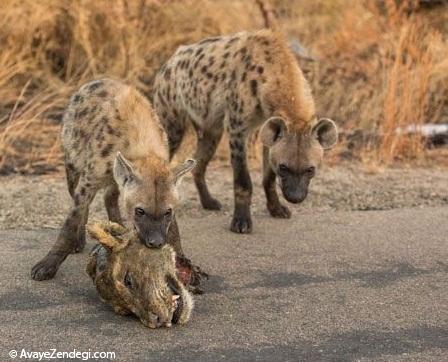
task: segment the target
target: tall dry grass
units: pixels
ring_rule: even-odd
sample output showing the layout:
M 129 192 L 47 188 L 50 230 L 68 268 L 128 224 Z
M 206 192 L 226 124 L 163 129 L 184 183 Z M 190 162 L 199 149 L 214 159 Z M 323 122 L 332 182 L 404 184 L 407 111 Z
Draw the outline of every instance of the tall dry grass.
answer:
M 448 117 L 448 31 L 448 7 L 427 10 L 421 8 L 418 1 L 368 0 L 352 2 L 334 0 L 320 4 L 304 3 L 305 8 L 295 10 L 312 14 L 306 23 L 301 26 L 287 22 L 287 29 L 311 44 L 320 59 L 319 63 L 312 66 L 308 73 L 312 81 L 319 111 L 330 115 L 348 128 L 360 128 L 379 136 L 374 138 L 372 144 L 366 144 L 360 150 L 360 156 L 364 161 L 387 165 L 397 160 L 409 160 L 425 157 L 424 140 L 418 135 L 406 135 L 395 130 L 430 122 L 447 121 Z M 313 43 L 305 28 L 310 29 L 315 38 Z
M 300 62 L 312 84 L 320 114 L 332 117 L 345 127 L 359 127 L 381 133 L 381 142 L 361 153 L 364 158 L 387 164 L 399 158 L 415 158 L 423 153 L 421 140 L 417 137 L 398 137 L 394 129 L 413 123 L 435 121 L 448 114 L 447 53 L 447 11 L 416 9 L 416 1 L 332 0 L 303 1 L 299 0 L 120 0 L 48 0 L 39 2 L 30 0 L 3 0 L 0 9 L 0 172 L 39 172 L 58 167 L 62 161 L 59 143 L 59 131 L 61 114 L 69 96 L 77 87 L 91 79 L 106 76 L 121 78 L 136 86 L 149 97 L 154 74 L 179 45 L 196 41 L 207 36 L 263 27 L 267 20 L 309 48 L 319 62 Z M 226 152 L 224 145 L 218 156 L 223 158 Z

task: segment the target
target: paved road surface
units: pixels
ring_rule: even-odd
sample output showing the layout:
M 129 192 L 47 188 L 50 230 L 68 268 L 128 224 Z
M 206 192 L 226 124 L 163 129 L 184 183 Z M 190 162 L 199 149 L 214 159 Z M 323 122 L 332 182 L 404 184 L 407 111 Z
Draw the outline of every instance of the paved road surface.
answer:
M 193 259 L 213 276 L 205 286 L 207 294 L 196 297 L 196 309 L 189 325 L 170 329 L 150 330 L 133 318 L 118 316 L 100 302 L 91 282 L 85 273 L 86 253 L 69 257 L 54 280 L 34 283 L 29 276 L 29 269 L 49 248 L 56 236 L 57 230 L 0 230 L 1 251 L 0 256 L 0 298 L 1 360 L 8 360 L 8 350 L 42 351 L 56 348 L 61 351 L 115 351 L 118 360 L 225 361 L 315 361 L 338 360 L 437 361 L 448 360 L 448 207 L 416 209 L 399 209 L 388 211 L 324 212 L 296 215 L 294 222 L 260 217 L 256 219 L 254 235 L 238 236 L 227 231 L 229 218 L 216 213 L 199 219 L 184 217 L 180 222 L 186 251 Z

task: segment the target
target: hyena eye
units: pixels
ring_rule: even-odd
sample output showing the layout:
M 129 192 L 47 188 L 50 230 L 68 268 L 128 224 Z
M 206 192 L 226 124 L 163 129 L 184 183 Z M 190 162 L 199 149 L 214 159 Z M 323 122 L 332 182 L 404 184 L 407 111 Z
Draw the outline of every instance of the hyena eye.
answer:
M 127 288 L 132 289 L 133 287 L 132 279 L 129 273 L 130 272 L 126 272 L 124 279 L 124 283 Z
M 289 171 L 289 168 L 284 164 L 280 164 L 279 167 L 279 171 L 283 173 L 285 173 Z
M 314 176 L 315 172 L 315 167 L 313 166 L 311 166 L 309 167 L 304 171 L 311 177 Z
M 164 215 L 165 217 L 169 217 L 172 216 L 172 209 L 170 208 L 168 209 L 167 209 Z
M 137 216 L 141 216 L 145 215 L 145 211 L 141 208 L 135 208 L 135 215 Z

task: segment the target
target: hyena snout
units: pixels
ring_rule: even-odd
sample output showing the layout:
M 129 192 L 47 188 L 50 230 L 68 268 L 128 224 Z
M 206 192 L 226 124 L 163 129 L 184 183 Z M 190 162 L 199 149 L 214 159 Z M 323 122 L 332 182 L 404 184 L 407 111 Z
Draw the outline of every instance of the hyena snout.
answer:
M 284 197 L 287 201 L 291 203 L 296 204 L 303 202 L 306 198 L 308 193 L 308 189 L 310 181 L 310 178 L 303 176 L 302 177 L 298 176 L 287 176 L 280 178 L 280 186 Z
M 154 247 L 158 248 L 166 244 L 167 240 L 168 229 L 170 224 L 168 215 L 161 218 L 153 218 L 146 214 L 141 216 L 134 220 L 134 224 L 138 234 L 139 239 L 145 246 L 150 247 Z

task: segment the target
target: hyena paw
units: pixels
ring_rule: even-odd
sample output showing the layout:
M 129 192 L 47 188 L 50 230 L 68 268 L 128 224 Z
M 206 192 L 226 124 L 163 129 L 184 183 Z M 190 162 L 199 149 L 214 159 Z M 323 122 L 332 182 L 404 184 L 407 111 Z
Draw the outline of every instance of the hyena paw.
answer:
M 269 205 L 268 203 L 268 209 L 271 216 L 275 218 L 280 218 L 289 219 L 291 216 L 291 211 L 285 206 L 279 203 L 280 204 L 274 205 Z
M 31 276 L 33 280 L 40 281 L 51 279 L 55 276 L 59 266 L 59 263 L 50 256 L 47 256 L 35 265 L 34 266 L 31 271 Z
M 220 202 L 217 199 L 211 198 L 210 199 L 204 200 L 202 203 L 203 208 L 207 210 L 221 210 L 222 206 Z
M 250 218 L 250 217 L 241 217 L 234 216 L 231 223 L 231 228 L 230 226 L 231 231 L 236 233 L 247 234 L 252 232 L 252 222 Z

